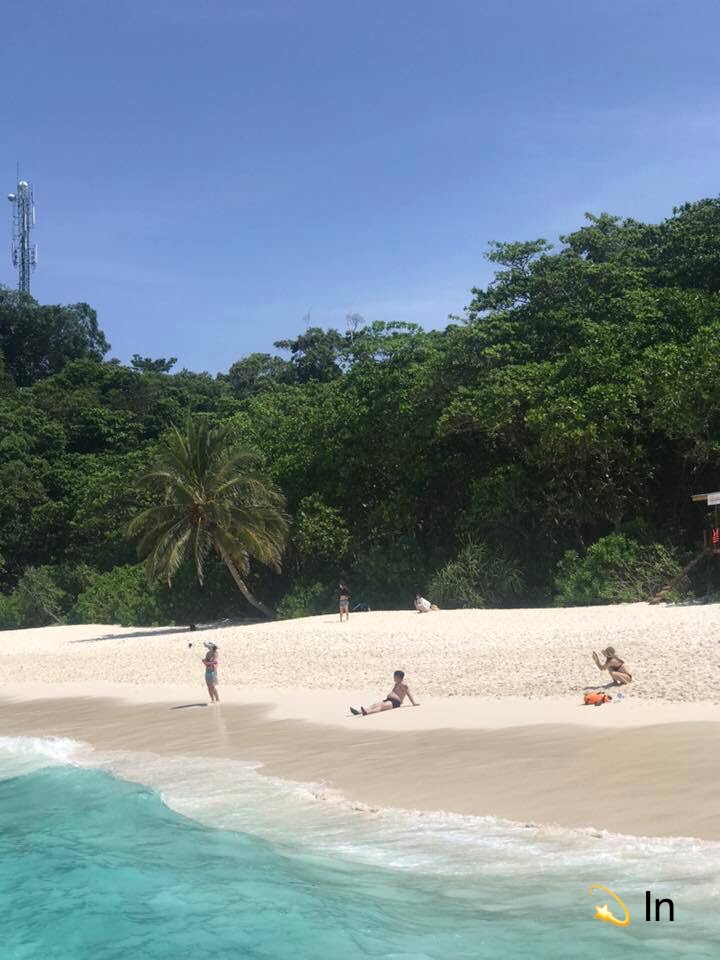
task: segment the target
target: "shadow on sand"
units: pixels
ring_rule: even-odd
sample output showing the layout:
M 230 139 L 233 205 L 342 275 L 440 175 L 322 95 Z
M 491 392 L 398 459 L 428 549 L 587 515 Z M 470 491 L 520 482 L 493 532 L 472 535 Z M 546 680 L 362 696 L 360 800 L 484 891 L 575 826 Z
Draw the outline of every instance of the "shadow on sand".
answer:
M 77 643 L 98 642 L 106 640 L 138 638 L 145 637 L 157 637 L 180 633 L 190 634 L 202 630 L 213 629 L 213 626 L 205 625 L 207 626 L 196 626 L 195 631 L 190 630 L 189 626 L 151 629 L 139 630 L 131 632 L 117 633 L 110 633 L 95 637 L 73 640 L 69 642 L 73 643 Z
M 205 702 L 201 703 L 193 703 L 181 705 L 173 706 L 168 709 L 175 710 L 186 709 L 191 708 L 202 707 L 206 707 L 209 705 Z
M 109 633 L 94 637 L 68 641 L 72 643 L 79 643 L 98 642 L 106 640 L 139 638 L 148 637 L 161 637 L 178 633 L 189 634 L 209 630 L 213 630 L 227 627 L 248 625 L 265 622 L 257 619 L 240 619 L 234 620 L 227 619 L 203 624 L 196 624 L 192 630 L 190 626 L 148 628 L 127 632 Z

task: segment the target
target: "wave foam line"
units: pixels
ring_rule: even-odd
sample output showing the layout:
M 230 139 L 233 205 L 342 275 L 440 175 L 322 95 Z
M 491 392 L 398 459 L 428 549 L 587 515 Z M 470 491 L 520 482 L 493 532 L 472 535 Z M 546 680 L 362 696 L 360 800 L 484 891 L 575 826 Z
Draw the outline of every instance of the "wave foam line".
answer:
M 720 844 L 685 838 L 634 837 L 592 829 L 573 829 L 439 812 L 425 812 L 371 806 L 353 801 L 323 783 L 300 783 L 261 773 L 261 763 L 116 752 L 87 758 L 96 766 L 156 789 L 169 808 L 211 827 L 256 835 L 306 854 L 339 857 L 393 869 L 460 875 L 482 874 L 499 878 L 536 875 L 540 872 L 576 877 L 579 870 L 609 873 L 621 869 L 624 875 L 640 878 L 683 875 L 689 882 L 708 880 L 720 858 Z
M 421 871 L 440 876 L 487 876 L 498 882 L 536 878 L 540 874 L 574 881 L 580 872 L 611 876 L 621 870 L 623 878 L 681 879 L 704 898 L 718 899 L 720 892 L 715 874 L 720 855 L 720 844 L 684 838 L 648 838 L 620 835 L 592 829 L 573 829 L 439 812 L 423 812 L 371 806 L 356 802 L 322 783 L 301 783 L 262 774 L 260 763 L 118 751 L 96 751 L 86 743 L 61 737 L 0 737 L 0 776 L 18 775 L 58 764 L 106 770 L 109 774 L 153 788 L 170 809 L 210 827 L 259 836 L 296 854 L 323 858 L 329 857 L 399 871 Z

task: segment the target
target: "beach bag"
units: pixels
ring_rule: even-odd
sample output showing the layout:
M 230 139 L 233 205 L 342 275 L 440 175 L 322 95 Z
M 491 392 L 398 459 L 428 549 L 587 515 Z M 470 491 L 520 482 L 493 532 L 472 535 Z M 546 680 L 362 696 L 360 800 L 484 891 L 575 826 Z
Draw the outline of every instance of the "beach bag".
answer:
M 590 705 L 599 706 L 611 700 L 611 697 L 604 693 L 598 692 L 584 694 L 584 701 L 585 705 Z

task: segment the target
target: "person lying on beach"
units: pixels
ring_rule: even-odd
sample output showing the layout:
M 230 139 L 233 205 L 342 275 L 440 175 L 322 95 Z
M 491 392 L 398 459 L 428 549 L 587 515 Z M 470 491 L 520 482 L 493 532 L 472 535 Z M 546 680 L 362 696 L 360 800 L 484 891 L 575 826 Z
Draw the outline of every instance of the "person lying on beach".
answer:
M 618 657 L 613 647 L 608 647 L 600 652 L 606 657 L 605 663 L 601 663 L 598 655 L 594 650 L 592 655 L 594 661 L 600 670 L 607 670 L 612 678 L 615 685 L 625 685 L 632 681 L 632 676 L 629 672 L 623 660 Z
M 218 662 L 218 647 L 213 643 L 207 642 L 204 644 L 208 651 L 202 661 L 205 667 L 205 680 L 212 703 L 220 703 L 220 698 L 217 690 L 218 676 L 217 672 Z
M 414 707 L 419 705 L 413 698 L 408 687 L 404 682 L 405 675 L 403 671 L 398 670 L 394 672 L 394 684 L 392 689 L 383 701 L 373 704 L 366 708 L 362 706 L 358 709 L 350 707 L 351 713 L 355 716 L 361 715 L 366 716 L 370 714 L 381 712 L 390 709 L 399 708 L 406 696 Z
M 437 605 L 433 604 L 419 594 L 415 594 L 414 606 L 419 613 L 423 613 L 433 611 L 437 611 L 438 609 Z

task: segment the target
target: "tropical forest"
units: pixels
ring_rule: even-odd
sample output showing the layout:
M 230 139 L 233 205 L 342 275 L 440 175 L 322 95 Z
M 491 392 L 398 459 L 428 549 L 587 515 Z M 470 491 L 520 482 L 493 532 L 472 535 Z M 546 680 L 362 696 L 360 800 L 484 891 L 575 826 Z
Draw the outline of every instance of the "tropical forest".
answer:
M 399 320 L 366 323 L 358 314 L 339 319 L 336 329 L 307 328 L 260 353 L 227 357 L 227 371 L 217 374 L 176 368 L 176 359 L 134 355 L 129 365 L 113 358 L 110 337 L 89 304 L 47 305 L 0 287 L 0 628 L 62 623 L 185 624 L 222 618 L 298 617 L 335 609 L 339 581 L 348 583 L 354 606 L 411 609 L 416 591 L 444 608 L 570 605 L 646 601 L 670 581 L 675 602 L 711 601 L 720 590 L 720 564 L 701 548 L 713 515 L 691 495 L 720 489 L 720 200 L 708 199 L 679 206 L 661 224 L 589 214 L 583 226 L 553 243 L 540 239 L 490 244 L 494 280 L 467 292 L 465 310 L 428 330 Z

